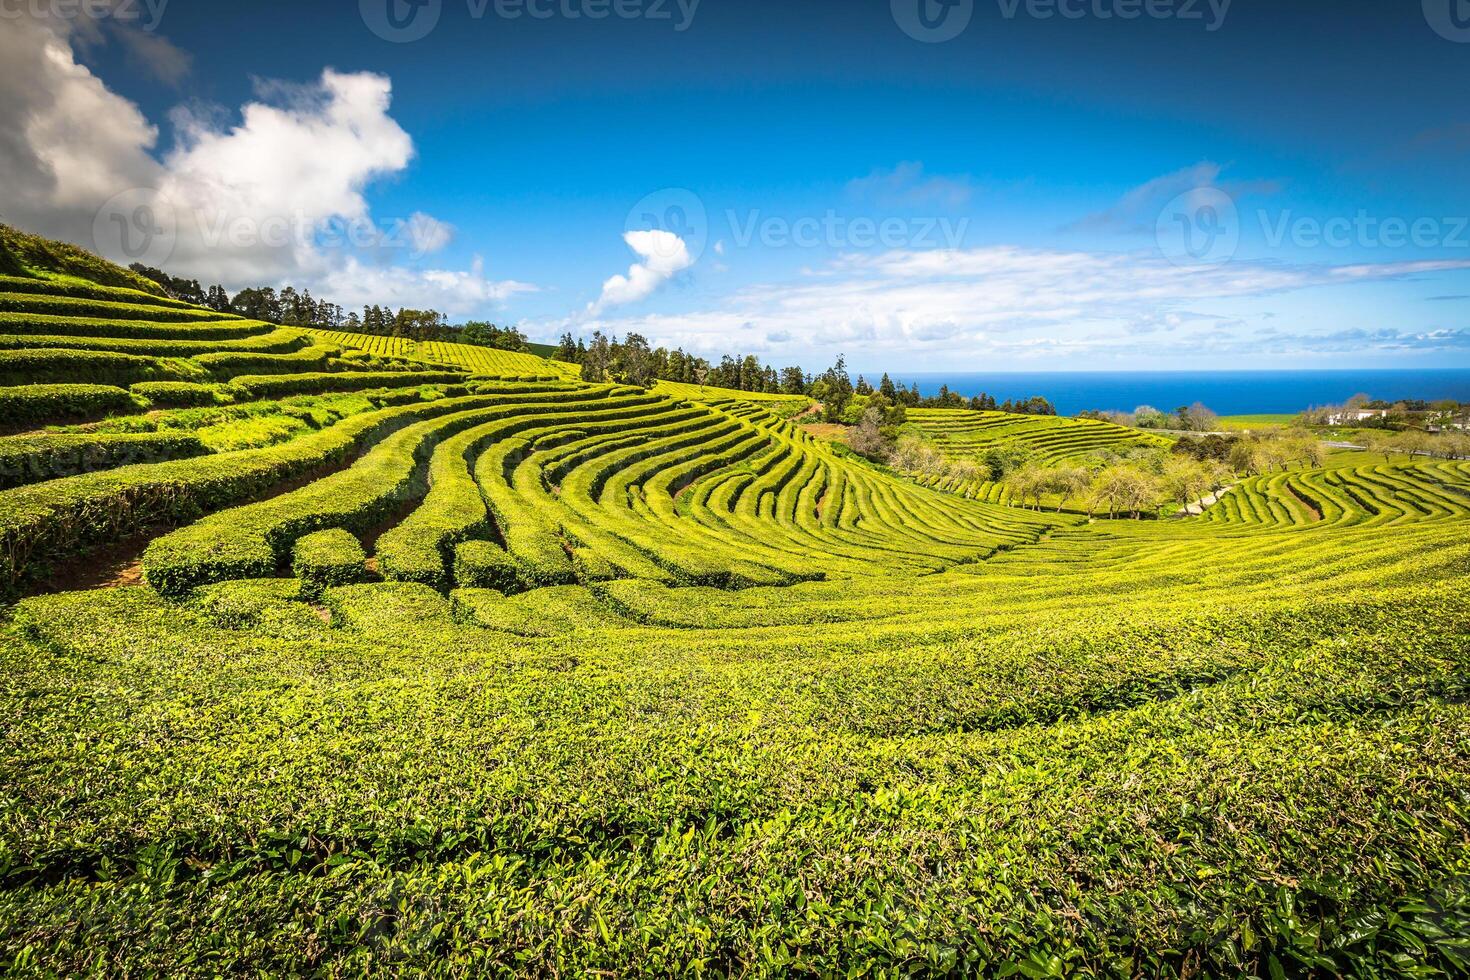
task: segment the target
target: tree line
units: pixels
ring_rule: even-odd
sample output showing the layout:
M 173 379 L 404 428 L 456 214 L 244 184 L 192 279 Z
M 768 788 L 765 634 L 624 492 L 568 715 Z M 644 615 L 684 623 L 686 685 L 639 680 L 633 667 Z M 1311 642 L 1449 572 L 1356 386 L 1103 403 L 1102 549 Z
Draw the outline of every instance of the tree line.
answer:
M 1150 405 L 1140 405 L 1131 412 L 1087 410 L 1079 413 L 1078 418 L 1093 419 L 1133 428 L 1195 432 L 1209 432 L 1219 425 L 1218 415 L 1199 401 L 1187 406 L 1181 406 L 1171 413 L 1162 411 Z
M 645 336 L 632 332 L 621 340 L 596 330 L 589 341 L 565 332 L 552 355 L 554 359 L 580 365 L 584 381 L 613 381 L 645 387 L 658 380 L 760 393 L 810 397 L 821 404 L 826 421 L 855 424 L 870 407 L 880 412 L 886 425 L 903 424 L 898 408 L 964 408 L 1030 414 L 1056 415 L 1054 406 L 1043 397 L 1001 402 L 985 393 L 967 399 L 942 385 L 936 396 L 922 396 L 916 382 L 907 388 L 896 384 L 885 371 L 875 387 L 861 374 L 853 382 L 843 354 L 827 369 L 811 374 L 797 364 L 778 368 L 763 363 L 754 355 L 724 355 L 717 363 L 679 348 L 652 347 Z
M 287 326 L 341 331 L 422 341 L 445 341 L 519 352 L 529 351 L 527 339 L 518 329 L 477 320 L 453 325 L 442 312 L 404 308 L 396 310 L 375 304 L 364 307 L 361 313 L 346 310 L 340 305 L 313 297 L 309 290 L 298 290 L 288 285 L 278 291 L 272 287 L 247 287 L 232 295 L 218 284 L 203 288 L 198 280 L 174 277 L 162 271 L 136 263 L 130 269 L 158 284 L 169 297 L 220 312 Z

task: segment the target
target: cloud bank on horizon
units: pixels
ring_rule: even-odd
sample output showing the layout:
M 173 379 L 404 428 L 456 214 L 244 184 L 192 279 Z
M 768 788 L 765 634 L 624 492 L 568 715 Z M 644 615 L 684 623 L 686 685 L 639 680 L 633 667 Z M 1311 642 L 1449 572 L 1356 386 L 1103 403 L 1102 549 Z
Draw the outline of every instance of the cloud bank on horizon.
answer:
M 708 354 L 754 353 L 776 363 L 814 363 L 844 351 L 853 363 L 950 366 L 958 356 L 995 365 L 1127 366 L 1159 358 L 1210 366 L 1245 357 L 1365 354 L 1390 358 L 1439 352 L 1463 359 L 1470 350 L 1470 330 L 1451 319 L 1464 289 L 1437 289 L 1438 320 L 1376 326 L 1278 322 L 1278 306 L 1303 308 L 1324 292 L 1389 288 L 1470 272 L 1470 250 L 1448 258 L 1407 257 L 1365 262 L 1345 251 L 1322 258 L 1240 256 L 1223 263 L 1179 261 L 1144 241 L 1174 200 L 1201 209 L 1220 194 L 1241 201 L 1282 194 L 1282 181 L 1231 179 L 1228 165 L 1204 159 L 1161 175 L 1140 174 L 1137 186 L 1068 221 L 1049 223 L 1046 246 L 986 228 L 990 242 L 865 247 L 842 239 L 821 250 L 753 249 L 715 241 L 710 259 L 674 230 L 651 228 L 620 233 L 634 260 L 623 273 L 566 283 L 548 266 L 533 283 L 489 274 L 479 254 L 454 264 L 441 258 L 463 233 L 454 218 L 414 209 L 403 221 L 380 222 L 371 206 L 375 190 L 389 180 L 406 184 L 419 151 L 409 130 L 393 113 L 393 83 L 385 73 L 325 69 L 307 83 L 257 82 L 254 97 L 233 111 L 186 102 L 166 115 L 169 142 L 163 146 L 160 125 L 88 68 L 86 55 L 101 45 L 118 44 L 162 86 L 176 86 L 192 72 L 192 57 L 161 36 L 119 24 L 31 16 L 8 20 L 0 41 L 0 167 L 0 216 L 26 228 L 228 287 L 289 283 L 352 308 L 369 303 L 439 309 L 456 318 L 484 315 L 517 319 L 537 339 L 564 332 L 644 333 L 652 342 Z M 970 173 L 933 171 L 917 158 L 834 178 L 834 198 L 858 214 L 949 215 L 983 209 L 992 195 Z M 601 255 L 619 232 L 567 237 L 567 248 Z M 518 306 L 537 293 L 542 309 L 518 315 Z M 131 235 L 145 231 L 150 246 L 129 250 Z M 1123 249 L 1102 247 L 1110 235 Z

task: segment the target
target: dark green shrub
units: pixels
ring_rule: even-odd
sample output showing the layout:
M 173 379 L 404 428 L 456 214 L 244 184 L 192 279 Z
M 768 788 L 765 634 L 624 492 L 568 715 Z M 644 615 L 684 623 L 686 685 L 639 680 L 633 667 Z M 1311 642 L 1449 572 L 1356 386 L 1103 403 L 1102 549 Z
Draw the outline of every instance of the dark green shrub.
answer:
M 189 380 L 202 376 L 202 371 L 185 362 L 111 352 L 44 348 L 20 350 L 0 350 L 0 384 L 9 385 L 85 383 L 128 385 L 143 381 L 166 380 Z
M 93 418 L 115 412 L 135 411 L 141 406 L 128 391 L 116 386 L 84 384 L 33 384 L 11 387 L 0 387 L 0 424 L 13 428 L 54 421 Z
M 174 431 L 144 433 L 102 434 L 47 433 L 13 437 L 0 441 L 0 488 L 8 488 L 128 465 L 194 457 L 206 454 L 208 450 L 194 434 Z

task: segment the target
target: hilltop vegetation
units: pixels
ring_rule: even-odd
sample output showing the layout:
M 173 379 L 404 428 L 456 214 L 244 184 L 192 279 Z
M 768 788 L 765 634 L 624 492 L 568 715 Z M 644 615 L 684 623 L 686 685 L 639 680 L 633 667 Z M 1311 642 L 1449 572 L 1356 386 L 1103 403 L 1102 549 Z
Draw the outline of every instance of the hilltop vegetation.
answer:
M 879 390 L 847 394 L 854 427 L 974 473 L 973 485 L 871 460 L 804 427 L 833 408 L 808 392 L 747 392 L 680 380 L 634 385 L 521 351 L 271 324 L 125 286 L 117 268 L 28 245 L 0 280 L 0 410 L 0 585 L 18 598 L 3 627 L 0 963 L 17 975 L 1004 975 L 1008 976 L 1463 975 L 1470 966 L 1470 460 L 1396 452 L 1327 452 L 1311 438 L 1174 440 L 1098 421 L 909 406 Z M 1223 465 L 1233 488 L 1201 516 L 1134 522 L 1016 506 L 1008 475 Z

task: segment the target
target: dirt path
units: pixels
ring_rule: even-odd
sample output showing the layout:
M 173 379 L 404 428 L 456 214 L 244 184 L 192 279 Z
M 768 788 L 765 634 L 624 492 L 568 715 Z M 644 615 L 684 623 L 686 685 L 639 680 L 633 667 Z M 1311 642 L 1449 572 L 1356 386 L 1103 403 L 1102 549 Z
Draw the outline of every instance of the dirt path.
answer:
M 1208 495 L 1193 503 L 1188 504 L 1176 513 L 1176 517 L 1195 516 L 1202 515 L 1207 508 L 1219 502 L 1222 497 L 1235 489 L 1235 485 L 1231 485 L 1215 493 Z

